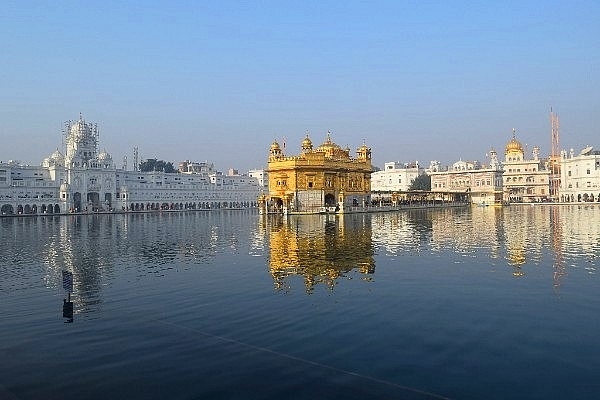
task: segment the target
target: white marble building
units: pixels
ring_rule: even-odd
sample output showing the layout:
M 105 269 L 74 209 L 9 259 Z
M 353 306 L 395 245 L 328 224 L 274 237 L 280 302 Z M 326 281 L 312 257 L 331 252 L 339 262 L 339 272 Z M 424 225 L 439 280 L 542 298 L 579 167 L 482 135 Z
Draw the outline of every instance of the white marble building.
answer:
M 64 156 L 58 149 L 42 161 L 41 166 L 29 166 L 16 162 L 0 163 L 0 215 L 23 214 L 49 214 L 73 212 L 166 210 L 229 208 L 255 207 L 260 190 L 258 179 L 245 175 L 224 175 L 212 168 L 188 171 L 175 173 L 130 171 L 116 168 L 111 156 L 105 151 L 98 153 L 98 129 L 96 124 L 88 123 L 80 116 L 79 120 L 66 122 L 66 143 Z
M 438 198 L 444 200 L 470 200 L 473 204 L 490 205 L 497 205 L 502 203 L 502 169 L 497 157 L 496 151 L 492 149 L 490 152 L 490 161 L 489 165 L 483 165 L 478 161 L 468 161 L 460 160 L 456 162 L 446 171 L 437 170 L 429 172 L 431 179 L 431 191 L 438 194 Z
M 575 155 L 572 148 L 567 156 L 567 151 L 561 151 L 561 175 L 560 192 L 559 196 L 561 202 L 600 202 L 600 151 L 592 149 L 594 147 L 587 147 Z
M 384 164 L 384 169 L 382 170 L 371 173 L 371 191 L 375 194 L 394 193 L 407 192 L 414 181 L 419 175 L 424 173 L 424 169 L 420 168 L 418 162 L 416 161 L 412 163 L 388 162 Z

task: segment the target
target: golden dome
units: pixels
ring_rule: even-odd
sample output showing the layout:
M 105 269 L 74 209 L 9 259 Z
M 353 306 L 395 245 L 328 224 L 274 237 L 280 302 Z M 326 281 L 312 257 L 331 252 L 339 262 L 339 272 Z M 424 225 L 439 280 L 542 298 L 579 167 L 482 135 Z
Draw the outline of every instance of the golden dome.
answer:
M 370 149 L 364 142 L 359 148 L 358 150 L 361 152 L 366 152 L 370 150 Z
M 271 151 L 276 150 L 280 150 L 280 147 L 277 141 L 274 141 L 271 145 L 270 147 Z
M 335 149 L 336 150 L 341 150 L 341 147 L 332 141 L 330 136 L 330 132 L 328 131 L 327 137 L 326 141 L 317 148 L 317 151 L 328 153 L 333 153 Z
M 302 146 L 301 144 L 302 149 L 312 149 L 312 142 L 307 134 L 304 140 L 302 142 Z
M 523 147 L 521 143 L 517 140 L 516 139 L 515 135 L 515 131 L 513 128 L 513 136 L 506 146 L 505 150 L 505 154 L 507 154 L 510 152 L 519 152 L 523 153 Z

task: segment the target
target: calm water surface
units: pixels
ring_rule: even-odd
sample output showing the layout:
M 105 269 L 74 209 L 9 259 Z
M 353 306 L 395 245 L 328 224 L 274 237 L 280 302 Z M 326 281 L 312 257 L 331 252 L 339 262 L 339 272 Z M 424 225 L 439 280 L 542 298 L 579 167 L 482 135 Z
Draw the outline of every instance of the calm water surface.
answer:
M 260 216 L 250 211 L 0 218 L 0 399 L 497 399 L 600 398 L 600 304 L 599 300 L 600 206 L 534 206 L 464 208 L 337 216 Z M 68 297 L 62 271 L 72 272 L 73 322 L 63 316 L 63 299 Z

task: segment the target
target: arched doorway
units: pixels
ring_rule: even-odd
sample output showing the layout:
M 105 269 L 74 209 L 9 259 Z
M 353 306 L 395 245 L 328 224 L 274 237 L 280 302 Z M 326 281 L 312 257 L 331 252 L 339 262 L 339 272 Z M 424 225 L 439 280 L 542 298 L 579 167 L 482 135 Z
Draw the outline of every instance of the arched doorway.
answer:
M 335 206 L 336 202 L 335 201 L 335 196 L 332 194 L 326 194 L 324 199 L 325 205 L 326 206 Z
M 81 210 L 81 197 L 82 197 L 80 192 L 75 192 L 73 195 L 73 205 L 74 209 L 76 212 L 80 212 Z
M 91 205 L 92 211 L 97 211 L 100 206 L 100 197 L 98 192 L 91 192 L 87 194 L 87 203 Z
M 274 207 L 276 211 L 282 211 L 283 207 L 283 200 L 280 198 L 273 198 L 272 201 L 273 207 Z
M 106 210 L 110 210 L 112 207 L 112 194 L 110 193 L 105 193 L 104 200 L 104 206 Z
M 8 204 L 4 204 L 0 209 L 0 214 L 3 215 L 10 215 L 14 214 L 14 210 L 12 205 Z

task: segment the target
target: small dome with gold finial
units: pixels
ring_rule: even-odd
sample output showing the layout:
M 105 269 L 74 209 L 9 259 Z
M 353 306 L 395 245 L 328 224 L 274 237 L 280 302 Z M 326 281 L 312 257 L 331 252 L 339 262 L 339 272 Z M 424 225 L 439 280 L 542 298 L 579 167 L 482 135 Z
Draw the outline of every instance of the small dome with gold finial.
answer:
M 371 149 L 367 146 L 365 141 L 363 139 L 363 143 L 357 150 L 357 155 L 359 160 L 366 160 L 371 159 Z
M 282 151 L 277 141 L 275 141 L 271 144 L 270 149 L 270 160 L 276 160 L 283 157 L 284 156 Z
M 280 146 L 276 140 L 271 144 L 270 149 L 271 151 L 276 150 L 280 150 Z
M 308 133 L 307 133 L 305 138 L 302 142 L 302 143 L 301 147 L 303 151 L 311 151 L 313 147 L 312 144 L 312 142 L 309 137 Z
M 505 154 L 516 152 L 520 152 L 523 153 L 523 147 L 521 143 L 517 140 L 516 141 L 516 136 L 515 129 L 513 129 L 513 136 L 506 146 L 505 150 Z

